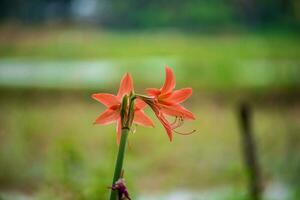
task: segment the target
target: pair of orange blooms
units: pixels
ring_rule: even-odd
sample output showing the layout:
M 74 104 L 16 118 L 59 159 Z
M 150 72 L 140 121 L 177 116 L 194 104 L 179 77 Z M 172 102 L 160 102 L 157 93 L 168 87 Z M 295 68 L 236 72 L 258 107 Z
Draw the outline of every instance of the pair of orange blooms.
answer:
M 122 130 L 121 111 L 122 105 L 122 101 L 125 95 L 135 95 L 133 123 L 144 126 L 154 127 L 154 123 L 152 121 L 145 113 L 143 109 L 148 105 L 152 109 L 159 120 L 164 127 L 171 142 L 172 140 L 173 132 L 180 133 L 174 130 L 183 124 L 183 120 L 194 120 L 195 118 L 192 112 L 191 112 L 179 104 L 183 102 L 192 95 L 192 88 L 186 88 L 175 90 L 176 81 L 172 69 L 166 66 L 165 70 L 166 72 L 166 76 L 164 84 L 160 89 L 154 88 L 150 88 L 146 89 L 147 96 L 143 95 L 134 94 L 133 82 L 130 74 L 126 73 L 121 80 L 120 87 L 117 95 L 105 93 L 97 93 L 92 95 L 92 98 L 100 102 L 105 105 L 107 109 L 95 120 L 95 124 L 107 125 L 116 122 L 117 126 L 117 143 L 121 142 L 120 141 Z M 167 119 L 165 115 L 175 117 L 175 121 L 170 123 Z

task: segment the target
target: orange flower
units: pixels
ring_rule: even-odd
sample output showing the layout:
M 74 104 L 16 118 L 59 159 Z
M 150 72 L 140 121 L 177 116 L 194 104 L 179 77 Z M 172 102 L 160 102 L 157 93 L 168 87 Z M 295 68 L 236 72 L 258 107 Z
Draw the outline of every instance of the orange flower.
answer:
M 123 77 L 121 81 L 119 90 L 116 96 L 112 94 L 105 93 L 101 93 L 93 94 L 92 98 L 100 102 L 105 105 L 107 109 L 96 119 L 94 123 L 104 125 L 110 124 L 116 121 L 117 127 L 117 142 L 119 145 L 120 141 L 122 128 L 126 127 L 122 127 L 124 123 L 121 120 L 121 108 L 122 100 L 125 95 L 130 95 L 134 91 L 133 86 L 133 82 L 131 77 L 127 72 Z M 145 114 L 143 110 L 146 105 L 142 100 L 136 99 L 135 102 L 134 117 L 133 122 L 140 125 L 147 126 L 153 126 L 152 120 Z M 128 110 L 128 104 L 126 109 Z
M 195 118 L 192 112 L 191 112 L 179 104 L 183 102 L 192 95 L 192 88 L 185 88 L 178 90 L 174 91 L 176 83 L 174 75 L 172 71 L 167 65 L 165 69 L 166 71 L 166 77 L 164 85 L 160 89 L 154 88 L 145 89 L 149 97 L 139 96 L 139 98 L 146 102 L 152 109 L 166 130 L 166 131 L 171 141 L 173 136 L 172 131 L 179 133 L 175 129 L 182 125 L 184 120 L 194 120 Z M 175 120 L 172 124 L 166 119 L 165 115 L 173 116 L 177 118 Z

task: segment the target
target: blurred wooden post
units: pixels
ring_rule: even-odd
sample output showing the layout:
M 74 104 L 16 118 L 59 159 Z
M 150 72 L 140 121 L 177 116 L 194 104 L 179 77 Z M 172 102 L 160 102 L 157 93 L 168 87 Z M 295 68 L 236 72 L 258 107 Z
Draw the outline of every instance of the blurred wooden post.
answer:
M 252 114 L 251 107 L 244 103 L 240 105 L 239 110 L 239 121 L 241 129 L 241 141 L 244 155 L 245 165 L 247 172 L 249 180 L 249 193 L 252 200 L 261 200 L 261 196 L 262 190 L 261 186 L 260 173 L 257 157 L 256 148 L 254 137 L 252 130 Z

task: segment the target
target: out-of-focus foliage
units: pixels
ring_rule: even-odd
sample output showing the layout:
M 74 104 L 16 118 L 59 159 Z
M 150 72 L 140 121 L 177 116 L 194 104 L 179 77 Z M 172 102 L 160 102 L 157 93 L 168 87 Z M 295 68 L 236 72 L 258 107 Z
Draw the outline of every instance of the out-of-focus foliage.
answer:
M 287 1 L 283 0 L 276 0 L 272 1 L 268 0 L 232 0 L 228 1 L 224 0 L 196 0 L 182 1 L 178 0 L 174 1 L 159 0 L 151 1 L 143 0 L 145 1 L 135 0 L 126 1 L 118 0 L 113 0 L 111 4 L 112 12 L 116 11 L 116 13 L 109 16 L 111 16 L 107 22 L 107 25 L 118 27 L 135 27 L 139 28 L 150 27 L 176 27 L 194 29 L 202 29 L 213 27 L 218 29 L 230 25 L 255 25 L 294 24 L 299 23 L 299 19 L 297 15 L 299 11 L 299 6 L 296 0 L 291 0 Z
M 107 187 L 111 182 L 117 147 L 115 140 L 116 135 L 114 126 L 92 126 L 94 118 L 104 109 L 100 104 L 89 99 L 89 93 L 84 92 L 72 93 L 48 91 L 40 92 L 13 91 L 9 92 L 1 91 L 0 110 L 6 115 L 0 115 L 0 193 L 13 190 L 37 199 L 106 199 L 108 192 Z M 186 124 L 184 130 L 197 129 L 196 133 L 188 136 L 174 135 L 174 141 L 170 143 L 162 127 L 157 124 L 156 129 L 150 128 L 138 127 L 136 132 L 130 134 L 125 163 L 125 177 L 131 192 L 136 195 L 158 193 L 170 190 L 212 191 L 221 187 L 229 188 L 232 193 L 227 195 L 227 190 L 221 190 L 220 196 L 229 199 L 245 199 L 246 175 L 240 150 L 240 140 L 234 101 L 227 102 L 217 98 L 207 99 L 194 96 L 188 107 L 195 112 L 197 120 Z M 284 105 L 274 107 L 267 104 L 254 104 L 254 128 L 257 141 L 259 157 L 263 172 L 263 179 L 266 186 L 274 182 L 291 183 L 291 188 L 300 187 L 297 178 L 299 167 L 299 161 L 291 157 L 297 157 L 299 140 L 294 138 L 291 145 L 287 143 L 286 137 L 297 137 L 299 126 L 297 115 L 300 106 L 289 108 Z M 295 127 L 295 129 L 286 129 L 286 127 Z M 291 178 L 286 181 L 287 176 Z
M 198 29 L 202 30 L 211 28 L 219 30 L 225 27 L 232 26 L 259 26 L 259 27 L 284 25 L 286 27 L 299 27 L 300 19 L 300 6 L 298 0 L 232 0 L 228 1 L 224 0 L 193 0 L 185 1 L 177 0 L 173 1 L 161 0 L 95 0 L 32 0 L 22 1 L 18 0 L 2 0 L 0 3 L 0 18 L 2 21 L 15 20 L 27 23 L 61 22 L 68 23 L 81 23 L 85 24 L 89 23 L 98 24 L 102 26 L 120 29 L 145 28 L 177 28 L 194 30 Z
M 135 0 L 0 0 L 0 200 L 28 199 L 49 200 L 90 200 L 107 199 L 117 149 L 114 126 L 92 126 L 94 119 L 105 108 L 90 98 L 92 92 L 115 92 L 120 78 L 125 72 L 130 72 L 134 78 L 135 92 L 142 93 L 145 87 L 160 87 L 164 77 L 164 64 L 168 64 L 174 69 L 178 85 L 193 88 L 193 94 L 186 106 L 196 114 L 196 121 L 186 123 L 180 131 L 198 130 L 195 134 L 187 136 L 175 135 L 173 143 L 169 142 L 163 129 L 159 124 L 155 129 L 138 127 L 136 132 L 130 134 L 125 163 L 125 178 L 133 198 L 162 200 L 194 194 L 195 199 L 234 200 L 249 200 L 246 192 L 247 178 L 242 156 L 236 107 L 244 100 L 253 107 L 253 127 L 266 199 L 298 200 L 300 195 L 300 159 L 299 155 L 300 139 L 300 107 L 299 98 L 300 78 L 300 40 L 298 31 L 300 22 L 300 0 L 293 0 Z

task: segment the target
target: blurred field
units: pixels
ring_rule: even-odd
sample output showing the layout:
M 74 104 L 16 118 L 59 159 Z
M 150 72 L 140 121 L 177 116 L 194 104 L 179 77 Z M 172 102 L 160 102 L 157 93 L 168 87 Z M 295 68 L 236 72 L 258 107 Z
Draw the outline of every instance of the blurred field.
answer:
M 123 71 L 129 71 L 135 74 L 145 73 L 144 67 L 159 73 L 161 66 L 167 63 L 175 67 L 181 68 L 179 78 L 193 87 L 210 91 L 212 89 L 248 89 L 283 90 L 300 86 L 299 76 L 300 40 L 296 33 L 277 32 L 253 33 L 244 32 L 200 35 L 195 33 L 186 34 L 178 32 L 125 32 L 119 33 L 102 32 L 94 30 L 81 31 L 72 29 L 59 29 L 39 28 L 31 29 L 11 27 L 1 31 L 0 48 L 0 58 L 15 58 L 29 60 L 35 59 L 47 61 L 56 60 L 65 61 L 86 60 L 90 61 L 105 60 L 117 61 L 114 67 Z M 157 59 L 161 61 L 145 64 L 146 59 Z
M 37 199 L 99 199 L 99 196 L 107 195 L 106 187 L 110 182 L 116 151 L 114 126 L 102 127 L 92 125 L 93 120 L 102 109 L 98 103 L 90 100 L 88 94 L 84 93 L 79 95 L 47 92 L 42 94 L 18 92 L 10 97 L 1 97 L 1 117 L 1 173 L 0 177 L 2 190 L 7 191 L 21 191 L 33 196 L 38 195 Z M 197 129 L 196 134 L 189 136 L 175 135 L 174 142 L 170 143 L 160 124 L 154 129 L 137 127 L 137 131 L 130 136 L 126 162 L 126 175 L 131 189 L 139 194 L 146 193 L 160 192 L 176 188 L 181 189 L 200 190 L 222 186 L 233 187 L 238 191 L 245 189 L 245 177 L 240 150 L 238 125 L 235 116 L 236 109 L 233 104 L 225 104 L 218 100 L 204 101 L 200 100 L 189 106 L 196 114 L 197 118 L 195 122 L 186 124 L 184 130 Z M 276 181 L 285 182 L 295 187 L 298 181 L 296 177 L 299 167 L 297 163 L 299 142 L 299 114 L 300 108 L 298 104 L 294 107 L 273 109 L 261 106 L 255 107 L 255 128 L 259 149 L 259 154 L 264 174 L 264 181 L 266 185 Z
M 118 80 L 122 73 L 127 71 L 133 74 L 137 91 L 142 92 L 143 87 L 158 86 L 164 81 L 163 64 L 168 63 L 173 67 L 178 79 L 178 87 L 193 86 L 194 94 L 186 106 L 195 113 L 197 120 L 185 124 L 183 130 L 197 129 L 196 133 L 189 136 L 175 135 L 174 142 L 170 143 L 158 121 L 155 129 L 139 127 L 130 135 L 125 164 L 126 169 L 125 174 L 130 189 L 137 197 L 183 190 L 192 191 L 204 191 L 222 187 L 229 188 L 232 194 L 223 195 L 224 199 L 246 199 L 245 192 L 247 184 L 240 147 L 239 127 L 236 116 L 237 106 L 241 101 L 249 101 L 254 110 L 254 128 L 265 187 L 278 183 L 288 189 L 289 199 L 298 199 L 300 184 L 299 180 L 300 160 L 299 154 L 300 110 L 299 94 L 300 80 L 300 40 L 297 35 L 289 33 L 234 33 L 207 35 L 166 32 L 134 32 L 114 33 L 97 31 L 59 30 L 52 30 L 40 28 L 19 31 L 14 27 L 1 30 L 0 45 L 1 67 L 6 67 L 6 60 L 51 62 L 110 60 L 114 61 L 111 67 L 117 74 L 111 74 L 113 81 L 105 82 L 97 88 L 97 82 L 91 82 L 70 90 L 67 84 L 51 87 L 1 85 L 0 102 L 0 193 L 7 194 L 20 193 L 35 199 L 107 199 L 108 192 L 106 188 L 111 182 L 117 147 L 115 141 L 115 126 L 104 127 L 91 125 L 104 107 L 90 98 L 90 93 L 104 91 L 116 93 L 118 86 Z M 144 62 L 155 57 L 159 62 Z

